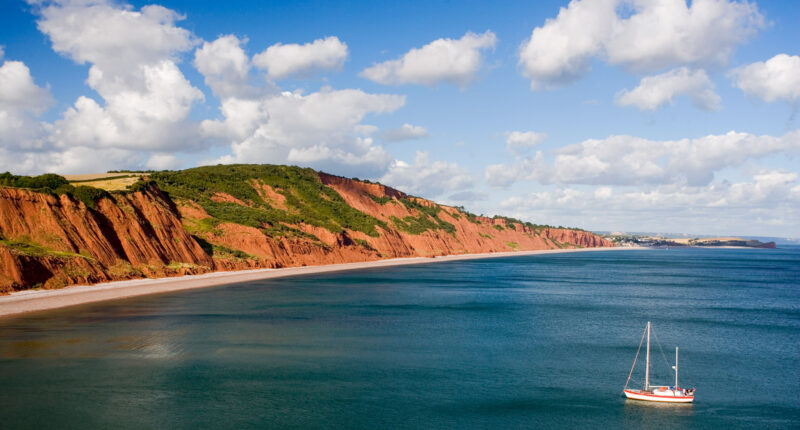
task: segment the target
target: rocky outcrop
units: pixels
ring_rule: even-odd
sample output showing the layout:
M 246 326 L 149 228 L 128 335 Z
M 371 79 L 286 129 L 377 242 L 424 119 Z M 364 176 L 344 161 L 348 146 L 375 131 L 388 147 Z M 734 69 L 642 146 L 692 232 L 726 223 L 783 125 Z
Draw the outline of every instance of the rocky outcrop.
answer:
M 137 192 L 117 193 L 99 199 L 93 208 L 67 195 L 56 196 L 23 189 L 0 187 L 0 293 L 36 287 L 55 288 L 71 285 L 144 277 L 154 277 L 201 273 L 210 271 L 284 267 L 366 261 L 388 258 L 564 248 L 614 246 L 609 242 L 587 231 L 539 227 L 506 220 L 474 216 L 457 208 L 410 196 L 386 186 L 319 173 L 319 181 L 337 192 L 349 206 L 375 218 L 382 223 L 372 235 L 346 228 L 336 232 L 304 223 L 284 226 L 295 234 L 279 235 L 272 230 L 217 220 L 210 216 L 201 205 L 190 199 L 173 200 L 153 184 Z M 254 180 L 247 183 L 271 206 L 286 210 L 285 196 L 266 184 Z M 443 226 L 419 231 L 401 227 L 403 220 L 431 219 Z M 222 193 L 213 196 L 213 201 L 246 206 L 251 204 Z

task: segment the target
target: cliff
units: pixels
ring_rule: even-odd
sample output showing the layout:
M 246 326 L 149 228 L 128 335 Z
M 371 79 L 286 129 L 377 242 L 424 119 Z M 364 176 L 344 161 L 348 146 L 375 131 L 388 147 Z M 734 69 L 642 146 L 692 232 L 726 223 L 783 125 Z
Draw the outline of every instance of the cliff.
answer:
M 296 167 L 239 165 L 205 167 L 175 172 L 159 172 L 125 192 L 107 193 L 77 193 L 73 187 L 60 191 L 0 187 L 0 293 L 36 287 L 52 288 L 113 280 L 201 273 L 209 271 L 283 267 L 365 261 L 387 258 L 562 248 L 612 246 L 610 242 L 586 231 L 539 226 L 506 218 L 489 218 L 476 216 L 457 208 L 414 197 L 382 185 L 334 176 Z

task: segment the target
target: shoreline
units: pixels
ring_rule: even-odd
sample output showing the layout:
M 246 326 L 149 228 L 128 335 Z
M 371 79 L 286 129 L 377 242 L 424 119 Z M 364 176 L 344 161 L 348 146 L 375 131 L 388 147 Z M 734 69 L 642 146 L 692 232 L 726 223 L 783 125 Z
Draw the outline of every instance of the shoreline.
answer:
M 563 253 L 648 249 L 643 247 L 599 247 L 597 248 L 584 248 L 504 252 L 473 254 L 463 254 L 433 257 L 415 257 L 390 259 L 361 262 L 268 269 L 257 269 L 237 271 L 224 271 L 174 277 L 150 278 L 71 286 L 56 290 L 24 290 L 0 297 L 0 319 L 32 312 L 50 310 L 91 303 L 210 287 L 258 280 L 365 269 L 479 259 Z

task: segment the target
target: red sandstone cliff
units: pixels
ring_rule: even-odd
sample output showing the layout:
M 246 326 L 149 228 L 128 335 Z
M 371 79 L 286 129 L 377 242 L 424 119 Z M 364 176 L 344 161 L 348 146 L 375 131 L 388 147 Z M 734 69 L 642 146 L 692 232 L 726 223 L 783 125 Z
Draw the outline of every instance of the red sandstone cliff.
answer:
M 457 208 L 437 205 L 433 202 L 408 196 L 389 187 L 320 173 L 319 178 L 323 184 L 332 188 L 353 208 L 386 222 L 387 228 L 379 227 L 378 237 L 347 229 L 334 233 L 323 228 L 304 224 L 291 226 L 304 232 L 307 236 L 285 237 L 269 237 L 260 229 L 232 223 L 219 223 L 212 229 L 191 234 L 187 230 L 209 216 L 201 206 L 190 200 L 182 199 L 175 202 L 154 186 L 132 193 L 116 194 L 99 200 L 96 208 L 90 209 L 83 203 L 63 194 L 58 197 L 21 189 L 0 187 L 0 293 L 36 287 L 55 288 L 73 284 L 81 284 L 142 277 L 152 277 L 264 267 L 282 267 L 376 260 L 386 258 L 564 248 L 613 246 L 613 244 L 589 232 L 567 229 L 535 228 L 506 220 L 469 216 Z M 391 227 L 393 218 L 417 217 L 420 212 L 401 203 L 401 199 L 410 199 L 423 206 L 440 208 L 438 218 L 456 227 L 453 232 L 434 230 L 413 234 Z M 263 199 L 279 208 L 284 197 L 265 185 L 253 182 Z M 214 199 L 248 205 L 230 196 L 219 194 Z
M 20 189 L 0 188 L 0 237 L 4 239 L 0 244 L 0 292 L 39 286 L 54 288 L 77 283 L 90 283 L 139 277 L 202 272 L 214 267 L 214 261 L 183 228 L 173 204 L 157 188 L 98 200 L 96 209 L 91 210 L 84 204 L 65 195 L 53 196 Z M 175 262 L 185 262 L 190 264 L 176 266 Z

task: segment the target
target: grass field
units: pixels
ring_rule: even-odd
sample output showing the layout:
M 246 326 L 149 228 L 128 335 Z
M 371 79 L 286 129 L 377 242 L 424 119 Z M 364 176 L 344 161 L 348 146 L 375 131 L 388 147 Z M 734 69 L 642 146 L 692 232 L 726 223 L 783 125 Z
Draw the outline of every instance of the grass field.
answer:
M 97 174 L 63 175 L 73 185 L 84 185 L 102 189 L 109 191 L 125 190 L 127 187 L 136 182 L 142 177 L 147 177 L 149 173 L 97 173 Z

